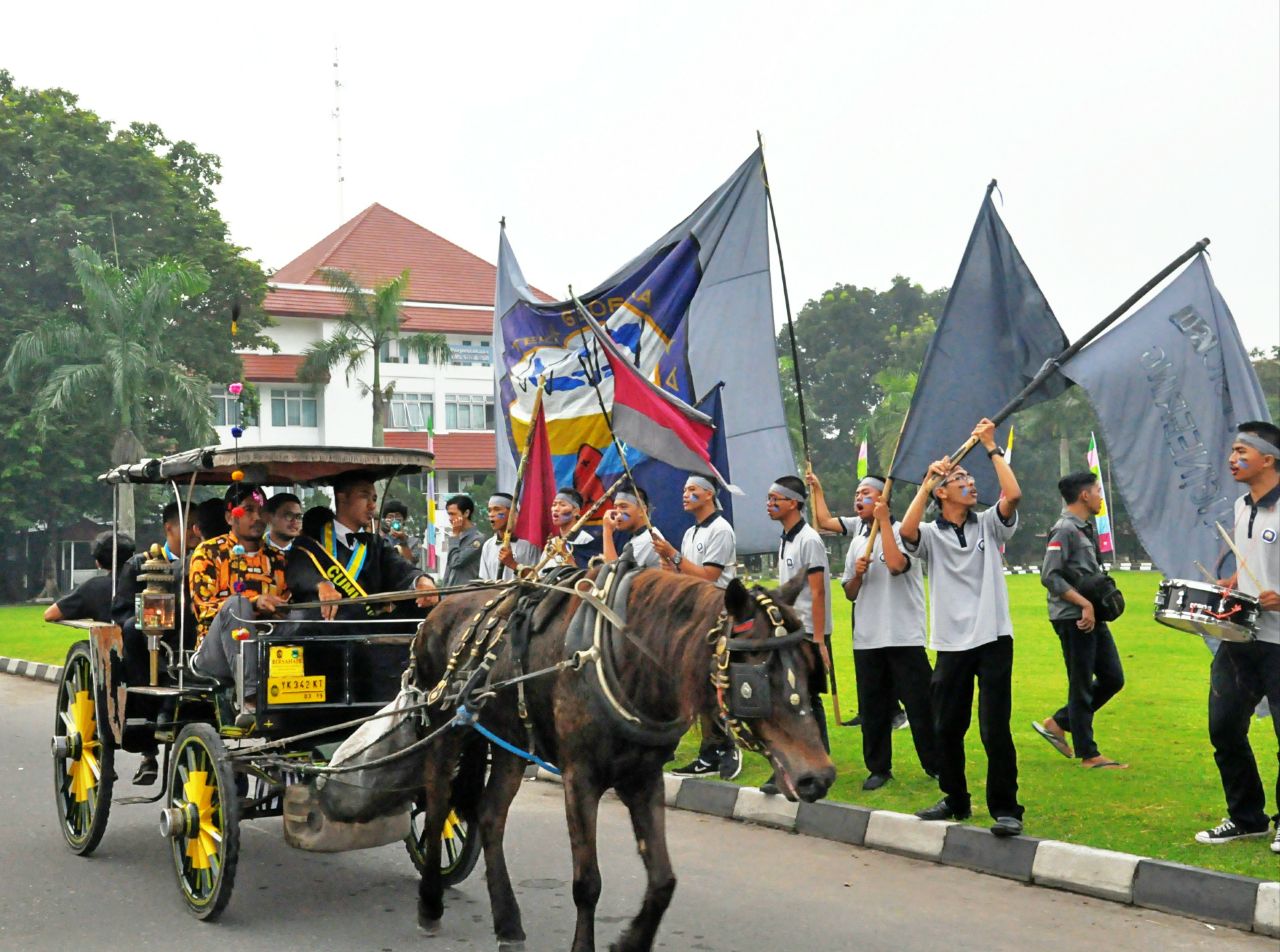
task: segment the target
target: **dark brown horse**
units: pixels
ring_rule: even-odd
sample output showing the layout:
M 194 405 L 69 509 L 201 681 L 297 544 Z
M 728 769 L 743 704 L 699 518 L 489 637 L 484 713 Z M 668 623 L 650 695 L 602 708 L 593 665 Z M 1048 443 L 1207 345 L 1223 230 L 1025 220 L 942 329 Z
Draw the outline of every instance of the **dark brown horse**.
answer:
M 753 663 L 769 678 L 771 702 L 759 717 L 744 722 L 774 764 L 781 788 L 790 799 L 817 800 L 824 795 L 836 776 L 810 711 L 806 687 L 816 656 L 803 641 L 787 654 L 788 668 L 774 651 L 743 650 L 748 641 L 762 644 L 800 626 L 789 606 L 799 588 L 778 593 L 773 604 L 764 588 L 748 589 L 735 580 L 725 591 L 705 582 L 650 569 L 636 575 L 626 598 L 627 637 L 615 639 L 618 650 L 613 665 L 630 705 L 650 723 L 662 723 L 678 737 L 700 713 L 716 713 L 720 706 L 710 680 L 714 641 L 722 635 L 739 647 L 732 660 Z M 628 809 L 648 880 L 641 910 L 611 949 L 649 950 L 676 885 L 665 840 L 663 764 L 673 755 L 674 738 L 654 746 L 636 741 L 588 682 L 590 671 L 566 669 L 526 683 L 527 712 L 533 739 L 520 719 L 515 688 L 501 689 L 481 707 L 480 722 L 496 735 L 525 749 L 531 742 L 539 755 L 561 767 L 573 861 L 573 894 L 578 913 L 573 952 L 595 950 L 594 918 L 601 885 L 596 849 L 597 810 L 601 794 L 613 787 Z M 480 826 L 495 930 L 502 948 L 520 948 L 525 937 L 502 846 L 509 806 L 520 786 L 527 763 L 494 745 L 487 780 L 483 777 L 489 743 L 475 731 L 461 728 L 448 732 L 428 749 L 424 776 L 426 812 L 423 841 L 429 846 L 419 892 L 419 924 L 434 932 L 444 911 L 439 867 L 439 838 L 451 805 Z M 462 631 L 492 594 L 483 592 L 451 595 L 432 611 L 415 641 L 419 685 L 436 684 Z M 566 635 L 583 602 L 569 596 L 543 631 L 532 636 L 525 671 L 547 668 L 566 658 Z M 494 681 L 512 676 L 516 670 L 504 642 L 493 669 Z M 448 720 L 450 711 L 438 714 L 435 725 Z

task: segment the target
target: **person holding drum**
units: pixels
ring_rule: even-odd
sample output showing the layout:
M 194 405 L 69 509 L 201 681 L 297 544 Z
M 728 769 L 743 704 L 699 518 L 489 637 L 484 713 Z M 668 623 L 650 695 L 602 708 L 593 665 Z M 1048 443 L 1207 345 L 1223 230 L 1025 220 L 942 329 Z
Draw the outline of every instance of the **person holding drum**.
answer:
M 1253 641 L 1222 641 L 1211 665 L 1209 701 L 1209 732 L 1227 803 L 1228 815 L 1217 827 L 1197 833 L 1194 839 L 1201 844 L 1217 844 L 1269 834 L 1266 797 L 1248 734 L 1251 715 L 1263 696 L 1267 699 L 1278 743 L 1280 739 L 1280 504 L 1280 429 L 1268 422 L 1252 421 L 1239 425 L 1228 460 L 1233 479 L 1250 490 L 1235 502 L 1233 539 L 1238 555 L 1237 573 L 1219 583 L 1258 598 L 1260 611 Z M 1280 854 L 1280 769 L 1275 786 L 1276 830 L 1270 849 Z
M 1065 757 L 1079 757 L 1084 768 L 1122 768 L 1126 766 L 1101 755 L 1093 734 L 1093 715 L 1124 687 L 1124 675 L 1119 655 L 1107 623 L 1096 617 L 1095 606 L 1076 588 L 1083 579 L 1101 574 L 1096 531 L 1091 520 L 1101 511 L 1103 495 L 1097 476 L 1088 470 L 1065 475 L 1057 484 L 1066 506 L 1050 533 L 1040 575 L 1047 594 L 1050 621 L 1061 642 L 1068 680 L 1068 703 L 1043 722 L 1032 722 L 1032 727 Z M 1074 742 L 1074 753 L 1064 734 L 1070 733 Z

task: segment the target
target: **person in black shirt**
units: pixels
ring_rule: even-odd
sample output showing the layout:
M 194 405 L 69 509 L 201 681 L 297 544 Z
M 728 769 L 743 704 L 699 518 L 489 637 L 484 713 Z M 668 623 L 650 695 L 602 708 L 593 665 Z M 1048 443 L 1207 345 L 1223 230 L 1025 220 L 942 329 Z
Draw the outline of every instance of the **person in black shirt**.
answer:
M 45 622 L 55 622 L 65 619 L 89 619 L 107 624 L 111 621 L 112 593 L 112 533 L 108 531 L 99 534 L 94 541 L 93 554 L 97 567 L 108 574 L 92 577 L 45 609 L 43 617 Z M 136 551 L 133 541 L 128 535 L 120 534 L 116 538 L 114 566 L 118 574 Z

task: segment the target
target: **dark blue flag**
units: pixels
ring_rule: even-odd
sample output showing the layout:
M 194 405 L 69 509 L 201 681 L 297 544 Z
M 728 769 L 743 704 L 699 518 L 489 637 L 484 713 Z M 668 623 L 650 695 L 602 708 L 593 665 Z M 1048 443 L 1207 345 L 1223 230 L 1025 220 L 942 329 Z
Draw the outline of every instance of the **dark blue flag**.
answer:
M 979 419 L 994 416 L 1033 379 L 1045 362 L 1065 351 L 1069 342 L 993 205 L 989 190 L 979 213 L 932 342 L 926 353 L 892 470 L 895 480 L 920 483 L 930 463 L 965 443 Z M 985 503 L 997 502 L 999 490 L 993 467 L 980 451 L 965 458 L 965 468 L 976 477 L 979 500 Z M 1054 373 L 1022 404 L 1025 408 L 1057 395 L 1071 385 L 1061 374 Z M 1005 445 L 1008 422 L 999 429 L 998 443 Z
M 1113 478 L 1142 544 L 1155 564 L 1168 576 L 1200 579 L 1197 561 L 1213 570 L 1226 549 L 1214 523 L 1232 531 L 1234 501 L 1245 492 L 1230 477 L 1227 460 L 1238 422 L 1270 419 L 1265 397 L 1230 312 L 1214 284 L 1202 253 L 1153 300 L 1065 364 L 1062 372 L 1086 390 L 1100 421 L 1110 454 Z

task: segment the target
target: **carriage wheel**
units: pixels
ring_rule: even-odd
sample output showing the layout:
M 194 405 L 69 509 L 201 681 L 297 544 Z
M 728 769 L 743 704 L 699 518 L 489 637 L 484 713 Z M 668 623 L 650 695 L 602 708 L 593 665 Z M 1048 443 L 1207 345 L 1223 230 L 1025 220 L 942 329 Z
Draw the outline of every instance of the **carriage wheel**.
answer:
M 239 802 L 234 773 L 221 738 L 213 727 L 203 722 L 184 727 L 175 744 L 171 758 L 168 805 L 161 818 L 161 830 L 171 841 L 172 854 L 181 892 L 188 911 L 200 920 L 214 920 L 225 907 L 231 895 L 238 860 Z
M 458 816 L 456 812 L 451 810 L 441 835 L 441 850 L 440 865 L 442 884 L 446 887 L 457 885 L 468 877 L 477 863 L 481 850 L 479 830 L 472 824 Z M 416 868 L 421 872 L 426 859 L 424 822 L 425 812 L 419 799 L 415 801 L 410 813 L 411 831 L 405 841 L 407 850 Z
M 110 740 L 105 741 L 99 731 L 97 692 L 94 683 L 89 645 L 86 640 L 72 645 L 67 654 L 58 688 L 57 713 L 52 740 L 55 792 L 61 830 L 68 847 L 78 855 L 89 855 L 101 840 L 108 820 L 114 776 L 114 750 Z

